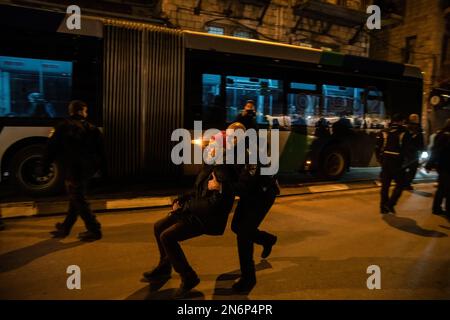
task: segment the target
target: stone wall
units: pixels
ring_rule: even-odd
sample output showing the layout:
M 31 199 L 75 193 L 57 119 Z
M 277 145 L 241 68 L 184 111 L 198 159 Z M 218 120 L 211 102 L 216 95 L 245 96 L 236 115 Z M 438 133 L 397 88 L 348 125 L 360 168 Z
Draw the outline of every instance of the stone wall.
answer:
M 235 0 L 214 0 L 202 1 L 200 12 L 195 10 L 198 0 L 164 0 L 162 4 L 162 11 L 172 24 L 183 29 L 205 32 L 208 26 L 217 26 L 225 29 L 225 34 L 232 35 L 237 31 L 246 31 L 252 33 L 254 38 L 297 45 L 305 45 L 317 48 L 323 47 L 349 54 L 364 56 L 369 56 L 369 37 L 363 33 L 356 37 L 351 45 L 349 42 L 355 35 L 358 29 L 332 25 L 326 34 L 322 34 L 327 25 L 318 21 L 304 19 L 298 26 L 297 31 L 292 30 L 296 25 L 298 17 L 294 13 L 293 7 L 297 1 L 293 0 L 272 0 L 261 22 L 257 20 L 262 14 L 264 6 L 251 5 Z M 365 9 L 360 0 L 353 0 L 346 5 L 355 7 L 359 5 L 361 9 Z M 325 2 L 337 3 L 336 0 L 329 0 Z
M 409 63 L 417 65 L 421 68 L 424 74 L 424 103 L 427 102 L 429 89 L 438 83 L 440 79 L 444 78 L 442 63 L 442 55 L 446 25 L 445 27 L 444 11 L 440 4 L 440 0 L 415 0 L 406 2 L 405 12 L 403 22 L 398 26 L 374 32 L 371 41 L 370 57 L 378 59 L 387 60 L 395 62 L 405 62 L 405 50 L 407 38 L 412 37 L 416 37 L 414 48 L 412 50 Z M 424 121 L 426 116 L 424 112 Z

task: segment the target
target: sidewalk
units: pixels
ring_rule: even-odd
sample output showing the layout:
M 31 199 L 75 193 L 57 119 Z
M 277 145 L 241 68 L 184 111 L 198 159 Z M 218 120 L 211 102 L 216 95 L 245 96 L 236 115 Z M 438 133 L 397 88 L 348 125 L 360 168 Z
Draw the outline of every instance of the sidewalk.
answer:
M 133 192 L 127 192 L 104 194 L 99 194 L 88 197 L 93 211 L 99 212 L 168 207 L 176 196 L 184 191 L 188 191 L 188 188 L 172 188 L 168 189 L 160 189 L 156 192 L 154 191 L 146 193 L 145 191 Z M 6 202 L 0 203 L 0 216 L 3 218 L 11 218 L 31 216 L 39 216 L 63 214 L 67 211 L 68 202 L 62 195 L 61 197 L 43 198 L 33 201 L 26 201 Z M 377 188 L 381 185 L 375 180 L 358 180 L 340 183 L 311 183 L 282 185 L 280 197 L 350 190 Z M 434 179 L 417 179 L 415 183 L 427 183 L 434 182 Z

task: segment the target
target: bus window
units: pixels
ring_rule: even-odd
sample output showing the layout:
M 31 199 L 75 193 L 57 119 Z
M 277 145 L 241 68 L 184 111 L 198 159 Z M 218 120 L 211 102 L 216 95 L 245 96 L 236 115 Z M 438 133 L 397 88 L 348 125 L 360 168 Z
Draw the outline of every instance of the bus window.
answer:
M 364 107 L 362 101 L 362 96 L 365 89 L 330 85 L 323 85 L 322 90 L 324 101 L 322 114 L 330 123 L 334 123 L 345 118 L 349 119 L 353 127 L 358 128 L 362 127 L 364 115 Z
M 291 120 L 291 127 L 296 130 L 305 134 L 307 133 L 307 128 L 314 127 L 316 123 L 320 117 L 320 95 L 315 94 L 311 94 L 304 92 L 297 93 L 289 93 L 287 97 L 288 97 L 288 115 Z
M 220 124 L 223 123 L 225 115 L 224 113 L 224 109 L 220 102 L 221 100 L 220 87 L 221 89 L 221 76 L 216 74 L 202 74 L 202 120 L 210 127 L 220 127 Z
M 20 117 L 43 118 L 51 118 L 62 117 L 67 114 L 67 105 L 71 98 L 72 76 L 72 62 L 59 61 L 0 56 L 0 117 Z
M 387 114 L 383 96 L 382 92 L 376 89 L 372 88 L 372 89 L 367 90 L 366 109 L 366 127 L 369 129 L 380 129 L 384 128 L 388 126 L 389 119 Z
M 256 113 L 256 121 L 260 124 L 268 124 L 267 116 L 283 115 L 283 86 L 282 81 L 272 79 L 256 78 L 233 76 L 226 76 L 226 119 L 227 123 L 233 122 L 246 103 L 247 100 L 251 100 L 255 101 Z

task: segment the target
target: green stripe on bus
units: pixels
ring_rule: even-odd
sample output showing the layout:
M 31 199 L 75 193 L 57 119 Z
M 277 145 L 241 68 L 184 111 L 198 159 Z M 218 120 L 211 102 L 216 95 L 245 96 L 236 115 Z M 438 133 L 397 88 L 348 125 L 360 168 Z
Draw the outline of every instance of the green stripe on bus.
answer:
M 344 62 L 344 59 L 345 55 L 335 52 L 323 52 L 321 56 L 320 63 L 320 64 L 325 65 L 338 66 L 342 66 Z

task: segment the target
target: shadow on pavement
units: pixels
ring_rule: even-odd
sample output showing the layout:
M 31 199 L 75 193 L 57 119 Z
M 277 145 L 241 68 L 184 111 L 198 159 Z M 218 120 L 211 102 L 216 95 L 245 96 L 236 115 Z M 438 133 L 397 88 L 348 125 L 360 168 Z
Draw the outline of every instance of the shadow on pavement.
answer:
M 248 300 L 248 295 L 250 292 L 246 294 L 238 294 L 232 290 L 232 286 L 235 281 L 240 277 L 240 269 L 221 274 L 217 277 L 213 294 L 212 299 L 215 300 Z M 257 271 L 261 271 L 266 269 L 270 269 L 273 267 L 267 260 L 263 259 L 255 267 Z
M 48 239 L 39 242 L 30 246 L 11 251 L 0 255 L 0 273 L 7 272 L 21 267 L 31 262 L 36 259 L 57 251 L 68 249 L 84 244 L 85 243 L 81 241 L 77 241 L 68 243 L 63 243 L 56 239 Z
M 447 234 L 438 231 L 425 229 L 419 226 L 416 221 L 410 218 L 396 216 L 394 215 L 383 215 L 383 219 L 386 223 L 392 227 L 402 231 L 410 233 L 424 237 L 434 237 L 438 238 L 447 237 Z
M 414 190 L 412 191 L 411 192 L 411 193 L 424 197 L 428 198 L 432 198 L 433 197 L 433 193 L 429 192 L 422 191 L 418 190 Z

